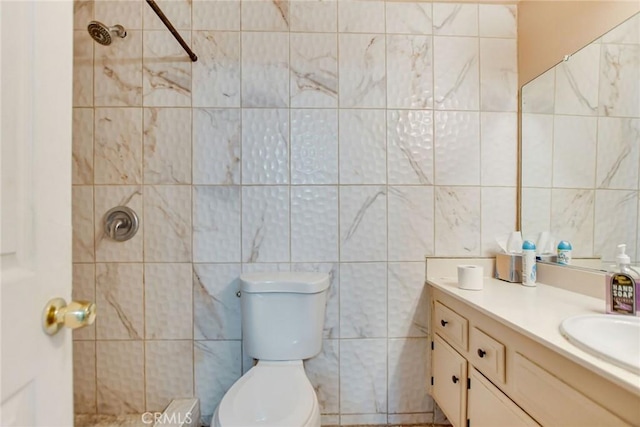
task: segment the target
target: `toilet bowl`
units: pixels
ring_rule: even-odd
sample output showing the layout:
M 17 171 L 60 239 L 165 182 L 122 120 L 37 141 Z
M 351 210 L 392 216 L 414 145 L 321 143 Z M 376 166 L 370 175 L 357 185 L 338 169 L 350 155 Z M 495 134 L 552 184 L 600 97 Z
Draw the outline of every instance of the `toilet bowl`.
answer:
M 260 361 L 234 384 L 224 397 L 213 417 L 212 426 L 219 427 L 320 427 L 320 412 L 315 392 L 305 373 L 302 361 L 280 361 L 276 362 Z
M 313 357 L 322 350 L 322 333 L 329 280 L 329 275 L 322 273 L 278 272 L 274 273 L 249 273 L 240 276 L 243 341 L 243 348 L 246 355 L 258 360 L 257 364 L 231 386 L 220 402 L 210 424 L 215 427 L 321 427 L 320 411 L 316 393 L 304 370 L 303 360 Z

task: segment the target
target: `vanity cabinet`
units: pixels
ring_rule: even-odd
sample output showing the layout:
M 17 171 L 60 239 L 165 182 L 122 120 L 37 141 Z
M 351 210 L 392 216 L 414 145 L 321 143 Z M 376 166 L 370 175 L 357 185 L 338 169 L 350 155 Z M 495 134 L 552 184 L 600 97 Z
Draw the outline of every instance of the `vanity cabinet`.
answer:
M 640 396 L 604 378 L 533 340 L 466 303 L 434 287 L 430 287 L 432 356 L 431 361 L 431 394 L 454 427 L 503 426 L 640 426 Z
M 538 424 L 508 398 L 496 387 L 473 367 L 469 362 L 436 333 L 433 338 L 432 369 L 432 395 L 440 407 L 454 427 L 469 426 L 477 427 L 482 426 L 492 427 L 501 426 L 538 426 Z M 493 370 L 495 363 L 490 362 L 489 367 Z M 483 362 L 488 359 L 479 357 Z M 494 353 L 493 361 L 497 360 Z

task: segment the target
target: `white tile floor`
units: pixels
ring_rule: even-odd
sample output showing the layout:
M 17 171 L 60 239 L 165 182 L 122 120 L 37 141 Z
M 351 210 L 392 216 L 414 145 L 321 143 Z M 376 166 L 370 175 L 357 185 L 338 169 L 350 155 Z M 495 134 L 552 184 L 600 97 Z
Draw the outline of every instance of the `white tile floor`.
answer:
M 150 423 L 143 423 L 141 414 L 113 415 L 80 414 L 79 414 L 78 413 L 75 417 L 74 427 L 149 427 Z M 429 424 L 427 425 L 413 425 L 409 426 L 397 425 L 390 425 L 387 427 L 436 427 L 441 426 L 436 424 Z M 352 427 L 374 427 L 369 425 L 370 426 L 349 426 Z
M 155 412 L 147 412 L 140 414 L 107 415 L 93 414 L 76 414 L 74 418 L 74 427 L 148 427 L 162 425 L 166 427 L 192 427 L 199 426 L 200 414 L 199 403 L 197 399 L 189 398 L 191 399 L 174 399 L 165 410 L 163 414 L 168 416 L 165 418 L 156 419 L 159 413 Z M 156 425 L 153 421 L 157 421 Z
M 142 419 L 142 414 L 110 415 L 86 414 L 76 414 L 74 418 L 74 427 L 147 427 L 150 425 L 144 423 Z

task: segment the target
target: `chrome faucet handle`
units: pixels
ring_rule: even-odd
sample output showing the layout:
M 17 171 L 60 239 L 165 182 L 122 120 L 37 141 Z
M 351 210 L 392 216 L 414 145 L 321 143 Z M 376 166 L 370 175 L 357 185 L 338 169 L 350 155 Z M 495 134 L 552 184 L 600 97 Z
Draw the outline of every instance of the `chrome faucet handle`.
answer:
M 137 214 L 131 209 L 125 206 L 118 206 L 108 211 L 104 217 L 104 231 L 107 236 L 116 241 L 125 241 L 131 239 L 136 233 L 139 227 L 139 222 Z
M 108 230 L 107 234 L 110 238 L 115 240 L 117 235 L 120 228 L 121 227 L 125 225 L 125 221 L 121 219 L 117 219 L 114 221 L 112 221 L 105 226 Z

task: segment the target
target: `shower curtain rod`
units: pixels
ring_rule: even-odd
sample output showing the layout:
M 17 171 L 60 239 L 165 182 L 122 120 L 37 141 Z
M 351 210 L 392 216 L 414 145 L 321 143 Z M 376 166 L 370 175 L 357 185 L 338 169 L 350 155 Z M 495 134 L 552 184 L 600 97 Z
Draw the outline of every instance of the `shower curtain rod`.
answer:
M 187 44 L 156 3 L 155 0 L 146 0 L 147 3 L 153 10 L 169 30 L 189 56 L 192 62 L 196 62 L 198 58 L 194 52 L 190 48 Z

